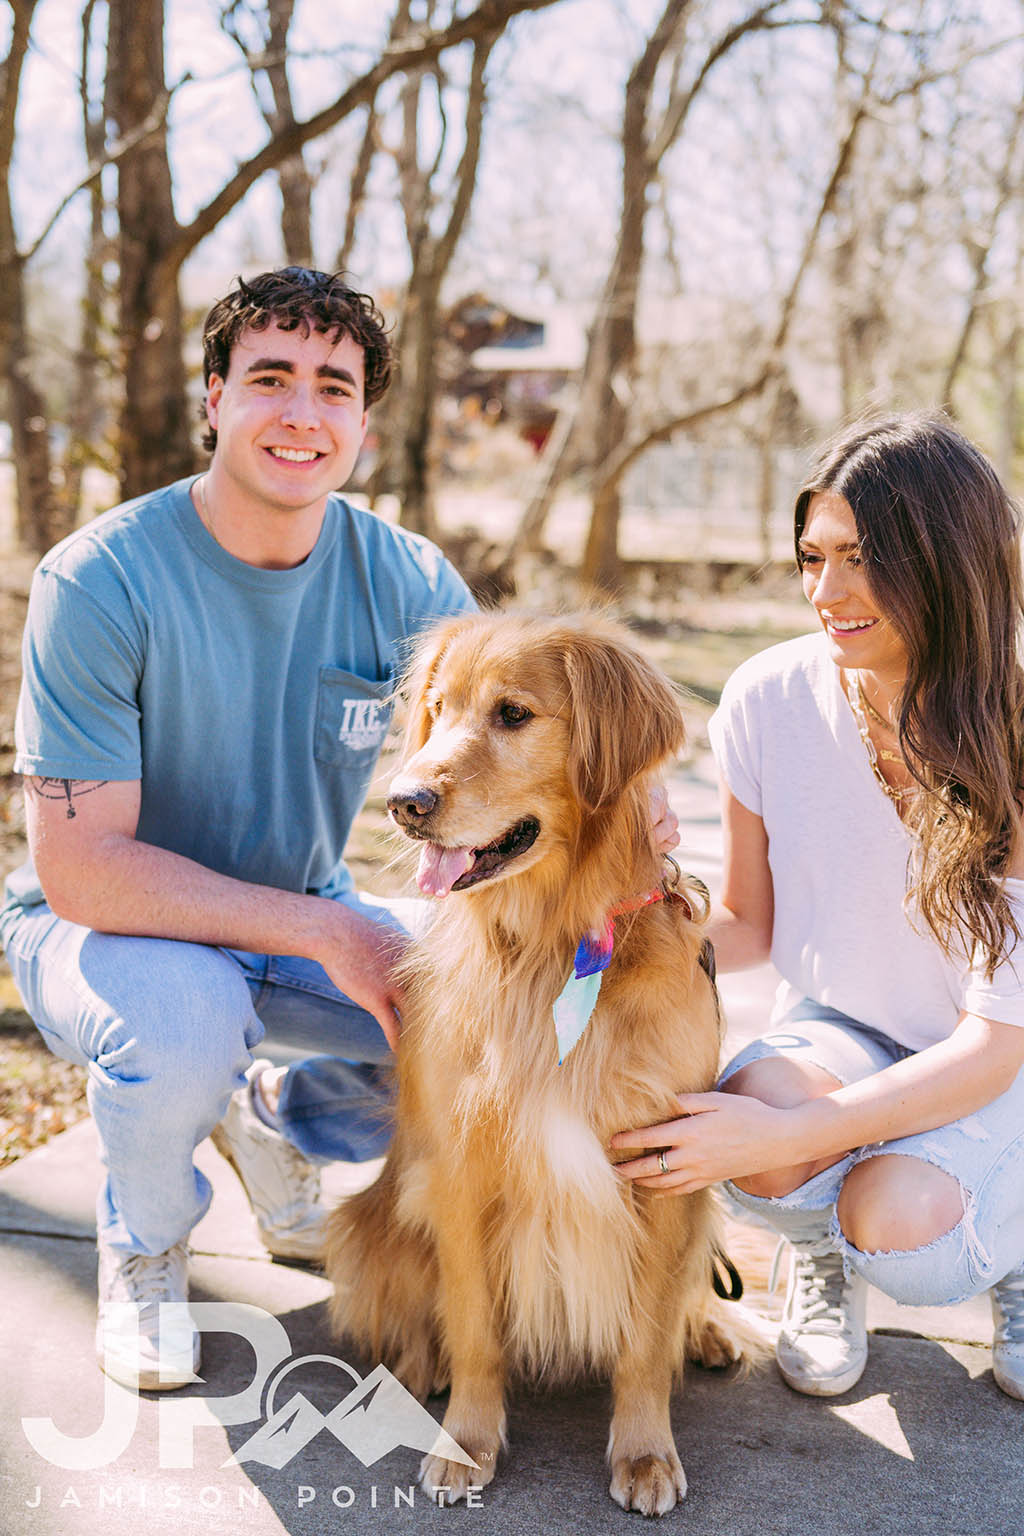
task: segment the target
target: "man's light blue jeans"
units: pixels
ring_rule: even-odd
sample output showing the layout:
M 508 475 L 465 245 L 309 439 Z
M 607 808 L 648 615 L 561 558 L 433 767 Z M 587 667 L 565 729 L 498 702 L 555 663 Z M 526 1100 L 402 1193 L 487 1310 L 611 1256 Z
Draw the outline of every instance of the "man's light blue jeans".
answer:
M 391 1135 L 392 1074 L 390 1049 L 376 1019 L 337 990 L 320 966 L 303 958 L 258 955 L 174 941 L 102 934 L 62 920 L 43 904 L 8 919 L 3 937 L 13 975 L 26 1007 L 52 1052 L 87 1068 L 89 1105 L 98 1130 L 107 1174 L 97 1202 L 98 1231 L 106 1241 L 127 1252 L 159 1254 L 186 1238 L 211 1203 L 211 1187 L 192 1159 L 196 1147 L 221 1119 L 262 1040 L 293 1058 L 282 1087 L 279 1113 L 283 1134 L 310 1159 L 362 1161 L 384 1153 Z M 402 928 L 422 905 L 405 897 L 386 904 L 370 897 L 359 904 L 373 920 Z

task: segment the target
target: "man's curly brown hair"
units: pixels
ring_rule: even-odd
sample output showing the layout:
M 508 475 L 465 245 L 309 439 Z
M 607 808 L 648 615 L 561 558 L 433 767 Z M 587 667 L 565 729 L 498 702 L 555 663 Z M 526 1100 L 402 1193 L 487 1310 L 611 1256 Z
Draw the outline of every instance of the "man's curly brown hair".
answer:
M 347 335 L 364 350 L 364 398 L 367 408 L 382 397 L 392 380 L 392 351 L 383 316 L 370 296 L 350 289 L 341 273 L 330 274 L 310 268 L 292 266 L 260 274 L 247 282 L 238 276 L 237 287 L 212 307 L 203 328 L 204 380 L 208 387 L 212 375 L 226 378 L 232 349 L 244 330 L 262 331 L 273 324 L 286 331 L 300 330 L 304 337 L 315 331 L 336 340 Z M 209 423 L 201 441 L 211 453 L 216 446 L 217 432 Z M 206 420 L 204 400 L 200 415 Z

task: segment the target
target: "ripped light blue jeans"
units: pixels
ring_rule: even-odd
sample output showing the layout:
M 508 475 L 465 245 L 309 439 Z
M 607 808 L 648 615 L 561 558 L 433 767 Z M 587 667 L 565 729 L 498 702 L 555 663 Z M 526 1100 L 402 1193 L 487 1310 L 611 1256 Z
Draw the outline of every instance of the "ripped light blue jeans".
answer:
M 242 1085 L 254 1048 L 267 1038 L 267 1055 L 290 1064 L 280 1092 L 279 1117 L 284 1135 L 311 1160 L 363 1161 L 382 1154 L 390 1141 L 393 1088 L 390 1048 L 376 1020 L 337 989 L 320 966 L 304 958 L 260 955 L 188 943 L 99 933 L 60 919 L 44 903 L 7 916 L 2 937 L 13 976 L 27 1009 L 52 1052 L 86 1067 L 88 1097 L 107 1171 L 97 1204 L 97 1228 L 105 1241 L 124 1251 L 160 1254 L 186 1237 L 210 1205 L 211 1185 L 193 1161 L 194 1149 L 222 1118 L 232 1092 Z M 400 929 L 413 925 L 427 904 L 410 899 L 349 898 L 371 919 Z
M 786 1196 L 771 1198 L 751 1195 L 727 1183 L 730 1197 L 796 1244 L 807 1244 L 829 1238 L 848 1268 L 900 1303 L 915 1305 L 953 1305 L 985 1290 L 1024 1263 L 1024 1070 L 1009 1090 L 975 1113 L 937 1129 L 857 1149 Z M 959 1181 L 965 1214 L 953 1229 L 919 1249 L 866 1253 L 850 1245 L 840 1228 L 835 1207 L 845 1178 L 857 1162 L 883 1155 L 908 1156 L 933 1164 Z M 785 1057 L 821 1067 L 844 1084 L 866 1077 L 913 1053 L 907 1047 L 829 1007 L 804 999 L 788 1011 L 771 1033 L 750 1043 L 725 1067 L 720 1086 L 740 1068 L 765 1057 Z

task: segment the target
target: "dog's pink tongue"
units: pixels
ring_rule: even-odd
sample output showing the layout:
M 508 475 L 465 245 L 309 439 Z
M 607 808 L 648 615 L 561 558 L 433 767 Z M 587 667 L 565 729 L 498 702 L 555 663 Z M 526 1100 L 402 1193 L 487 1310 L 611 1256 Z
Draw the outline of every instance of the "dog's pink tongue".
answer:
M 426 895 L 441 897 L 447 896 L 457 880 L 474 865 L 474 851 L 467 847 L 449 848 L 427 842 L 422 849 L 416 878 L 419 889 Z

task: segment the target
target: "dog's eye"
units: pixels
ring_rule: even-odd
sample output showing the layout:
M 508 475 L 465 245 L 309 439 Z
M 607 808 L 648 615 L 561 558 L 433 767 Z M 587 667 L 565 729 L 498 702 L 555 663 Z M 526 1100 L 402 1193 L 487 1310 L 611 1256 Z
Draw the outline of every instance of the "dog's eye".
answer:
M 427 698 L 426 703 L 427 714 L 433 719 L 436 719 L 440 717 L 443 702 L 440 696 L 435 694 Z
M 520 726 L 533 717 L 531 711 L 523 704 L 507 701 L 500 705 L 498 713 L 502 723 L 509 727 Z

